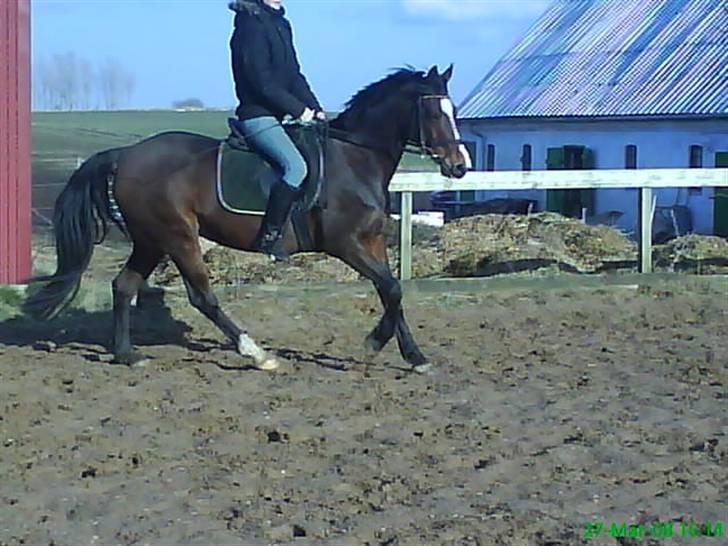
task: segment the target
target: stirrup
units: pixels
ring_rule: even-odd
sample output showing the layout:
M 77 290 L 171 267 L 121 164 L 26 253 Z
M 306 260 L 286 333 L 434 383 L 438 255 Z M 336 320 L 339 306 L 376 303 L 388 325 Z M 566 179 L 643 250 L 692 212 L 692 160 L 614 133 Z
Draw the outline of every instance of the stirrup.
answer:
M 283 247 L 283 231 L 276 233 L 270 233 L 270 232 L 263 234 L 255 244 L 255 250 L 261 253 L 268 255 L 272 261 L 285 262 L 290 262 L 290 257 Z

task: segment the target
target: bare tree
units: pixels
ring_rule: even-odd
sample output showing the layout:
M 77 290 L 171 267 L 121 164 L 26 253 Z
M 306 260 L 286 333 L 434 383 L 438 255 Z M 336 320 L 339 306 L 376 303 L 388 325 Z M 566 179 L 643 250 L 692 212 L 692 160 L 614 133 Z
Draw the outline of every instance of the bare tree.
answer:
M 122 99 L 124 105 L 128 105 L 130 101 L 134 91 L 136 82 L 135 76 L 130 72 L 124 69 L 123 75 L 122 86 Z
M 116 59 L 107 59 L 101 66 L 98 72 L 100 90 L 105 108 L 113 110 L 128 102 L 133 92 L 135 85 L 135 80 L 133 75 Z
M 41 59 L 33 63 L 32 70 L 32 89 L 33 109 L 47 109 L 49 104 L 48 95 L 47 66 L 44 60 Z
M 55 109 L 59 108 L 59 95 L 56 71 L 54 69 L 53 64 L 43 59 L 36 63 L 33 73 L 34 80 L 33 81 L 34 92 L 37 100 L 37 107 L 44 109 Z
M 54 56 L 53 61 L 53 65 L 55 72 L 55 82 L 58 94 L 58 109 L 67 110 L 75 110 L 78 106 L 78 99 L 80 87 L 79 82 L 79 73 L 78 62 L 75 53 L 69 52 L 64 54 Z
M 91 109 L 91 103 L 95 88 L 95 79 L 94 70 L 90 62 L 82 58 L 79 62 L 78 69 L 80 93 L 79 101 L 81 108 L 86 110 Z
M 35 62 L 33 68 L 33 100 L 36 108 L 58 110 L 86 109 L 103 107 L 107 109 L 115 109 L 129 103 L 135 87 L 135 76 L 116 59 L 109 59 L 100 64 L 97 69 L 86 59 L 78 57 L 73 51 L 62 54 L 56 54 L 50 60 L 40 59 Z

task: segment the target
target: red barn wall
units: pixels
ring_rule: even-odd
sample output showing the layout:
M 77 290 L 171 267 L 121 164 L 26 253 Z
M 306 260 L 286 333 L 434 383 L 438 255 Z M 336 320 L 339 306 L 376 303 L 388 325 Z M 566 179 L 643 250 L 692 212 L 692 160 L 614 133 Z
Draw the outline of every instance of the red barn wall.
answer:
M 20 283 L 30 275 L 31 269 L 31 166 L 30 71 L 30 0 L 0 0 L 0 283 Z

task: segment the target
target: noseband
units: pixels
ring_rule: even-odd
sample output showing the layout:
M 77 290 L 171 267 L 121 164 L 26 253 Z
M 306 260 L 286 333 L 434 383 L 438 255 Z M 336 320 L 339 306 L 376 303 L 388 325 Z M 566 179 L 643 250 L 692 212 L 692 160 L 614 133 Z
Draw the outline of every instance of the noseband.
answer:
M 432 141 L 428 143 L 425 137 L 423 111 L 425 100 L 431 100 L 436 99 L 438 100 L 449 99 L 448 95 L 423 95 L 419 97 L 416 106 L 416 122 L 418 126 L 418 141 L 413 138 L 408 139 L 406 145 L 412 147 L 423 156 L 429 156 L 435 160 L 442 159 L 433 149 L 438 146 L 444 146 L 453 144 L 460 145 L 464 142 L 459 139 L 453 139 Z

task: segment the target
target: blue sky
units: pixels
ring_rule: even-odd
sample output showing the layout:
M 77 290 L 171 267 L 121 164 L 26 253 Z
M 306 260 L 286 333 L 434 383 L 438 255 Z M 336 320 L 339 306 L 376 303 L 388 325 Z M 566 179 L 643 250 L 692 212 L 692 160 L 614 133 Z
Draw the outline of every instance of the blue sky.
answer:
M 489 69 L 523 34 L 546 8 L 550 0 L 284 0 L 303 70 L 326 110 L 337 110 L 360 88 L 386 75 L 390 69 L 408 64 L 424 70 L 437 63 L 442 70 L 451 62 L 456 65 L 450 93 L 457 104 L 481 80 Z M 33 62 L 51 59 L 53 55 L 73 52 L 96 65 L 112 58 L 121 61 L 136 77 L 130 107 L 167 107 L 175 100 L 198 96 L 207 106 L 225 107 L 235 104 L 228 49 L 233 13 L 227 9 L 227 0 L 32 0 Z

